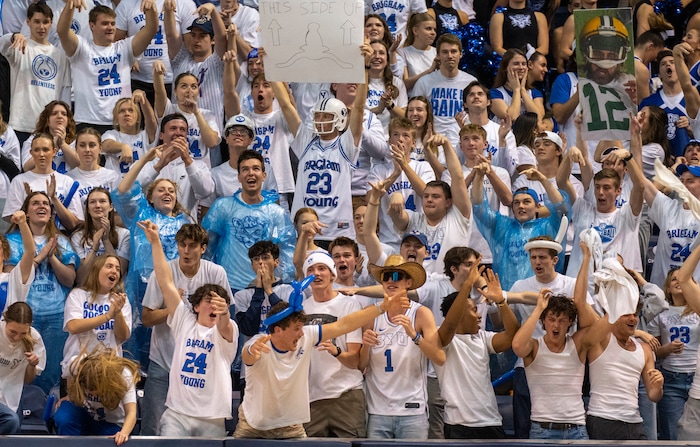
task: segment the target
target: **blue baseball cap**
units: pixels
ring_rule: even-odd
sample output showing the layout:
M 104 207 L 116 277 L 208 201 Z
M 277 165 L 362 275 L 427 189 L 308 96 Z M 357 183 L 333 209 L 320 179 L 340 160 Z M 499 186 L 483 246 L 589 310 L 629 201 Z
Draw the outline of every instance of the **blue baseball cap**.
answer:
M 412 237 L 416 238 L 419 242 L 427 248 L 429 246 L 428 243 L 428 239 L 426 235 L 418 231 L 412 231 L 404 234 L 404 235 L 401 242 L 402 243 L 408 239 L 408 238 Z
M 683 164 L 681 164 L 676 168 L 676 172 L 677 176 L 681 176 L 682 174 L 686 172 L 690 172 L 693 176 L 700 177 L 700 166 Z
M 535 203 L 539 203 L 539 200 L 537 192 L 530 188 L 525 187 L 521 188 L 520 188 L 513 192 L 513 197 L 520 194 L 526 194 L 530 196 L 531 196 Z
M 191 31 L 194 28 L 198 28 L 205 32 L 205 33 L 209 34 L 213 36 L 214 34 L 214 30 L 212 22 L 210 18 L 206 16 L 202 16 L 195 19 L 192 24 L 186 29 Z

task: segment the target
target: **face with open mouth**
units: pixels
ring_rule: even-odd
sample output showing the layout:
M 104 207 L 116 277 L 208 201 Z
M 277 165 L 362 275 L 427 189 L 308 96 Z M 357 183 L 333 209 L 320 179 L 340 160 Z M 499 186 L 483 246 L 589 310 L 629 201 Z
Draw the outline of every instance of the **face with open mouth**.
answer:
M 410 237 L 403 241 L 400 247 L 400 254 L 406 261 L 411 262 L 416 262 L 421 264 L 427 255 L 427 249 L 416 237 Z
M 238 168 L 238 179 L 241 184 L 241 187 L 244 193 L 249 194 L 257 194 L 262 190 L 263 183 L 266 178 L 266 174 L 264 171 L 264 166 L 261 164 L 260 160 L 251 158 L 252 159 L 247 159 L 239 163 Z
M 320 289 L 331 286 L 335 278 L 331 270 L 324 264 L 317 263 L 319 264 L 310 265 L 306 272 L 307 276 L 312 275 L 316 276 L 314 280 L 311 284 L 311 290 Z
M 629 337 L 633 336 L 637 327 L 639 320 L 636 314 L 626 314 L 621 316 L 620 316 L 614 325 L 618 333 Z
M 568 332 L 569 328 L 573 322 L 567 315 L 561 314 L 555 315 L 552 311 L 548 311 L 542 322 L 548 339 L 555 342 L 560 342 L 564 340 Z
M 162 179 L 155 186 L 151 195 L 150 201 L 155 209 L 163 214 L 170 215 L 173 211 L 177 202 L 176 189 L 174 185 L 170 180 Z
M 531 266 L 536 278 L 545 280 L 542 282 L 549 282 L 549 278 L 554 274 L 556 264 L 558 260 L 558 256 L 552 256 L 550 250 L 545 248 L 534 248 L 530 250 L 530 260 Z
M 121 272 L 119 259 L 113 256 L 105 255 L 106 257 L 102 266 L 99 271 L 98 278 L 100 289 L 100 293 L 103 294 L 110 292 L 117 286 L 121 278 Z
M 187 237 L 186 239 L 179 241 L 177 245 L 178 251 L 180 268 L 184 271 L 189 270 L 194 268 L 198 268 L 202 257 L 206 249 L 206 244 L 201 244 Z
M 332 257 L 334 261 L 339 280 L 348 280 L 353 276 L 356 266 L 356 258 L 352 246 L 334 246 L 332 252 Z
M 271 84 L 268 80 L 259 80 L 254 81 L 251 87 L 251 93 L 254 103 L 254 108 L 256 113 L 266 113 L 271 109 L 274 96 Z
M 40 225 L 47 224 L 51 218 L 51 204 L 49 198 L 43 193 L 35 193 L 29 200 L 26 213 L 30 224 L 38 224 Z

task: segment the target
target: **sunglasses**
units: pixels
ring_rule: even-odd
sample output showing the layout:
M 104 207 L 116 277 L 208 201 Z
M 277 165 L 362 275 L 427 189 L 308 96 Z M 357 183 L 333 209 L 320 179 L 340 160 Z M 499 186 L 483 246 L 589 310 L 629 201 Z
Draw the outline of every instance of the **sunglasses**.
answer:
M 383 272 L 382 277 L 382 281 L 385 282 L 391 280 L 395 282 L 408 278 L 408 276 L 405 272 L 401 271 L 386 271 L 388 272 Z

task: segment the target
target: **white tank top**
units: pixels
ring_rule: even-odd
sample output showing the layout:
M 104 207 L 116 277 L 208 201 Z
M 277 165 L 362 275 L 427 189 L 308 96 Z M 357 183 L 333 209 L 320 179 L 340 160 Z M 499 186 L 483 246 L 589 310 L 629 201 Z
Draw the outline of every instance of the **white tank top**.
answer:
M 539 348 L 534 361 L 525 368 L 532 403 L 531 420 L 541 422 L 575 423 L 581 425 L 585 424 L 585 411 L 582 398 L 582 387 L 586 365 L 580 361 L 575 344 L 571 336 L 567 335 L 565 346 L 562 352 L 558 353 L 550 351 L 545 342 L 543 337 L 538 338 Z
M 629 351 L 621 347 L 612 334 L 607 347 L 600 357 L 590 363 L 591 396 L 589 405 L 588 414 L 593 416 L 630 423 L 642 423 L 638 405 L 638 389 L 640 377 L 645 363 L 644 350 L 637 340 L 632 338 L 636 351 Z
M 426 414 L 426 406 L 427 359 L 420 349 L 408 336 L 402 326 L 391 323 L 386 313 L 375 318 L 374 331 L 378 334 L 379 344 L 371 348 L 369 365 L 365 375 L 367 391 L 367 409 L 369 414 L 399 416 Z M 405 312 L 414 326 L 416 313 L 420 305 L 411 301 L 411 307 Z

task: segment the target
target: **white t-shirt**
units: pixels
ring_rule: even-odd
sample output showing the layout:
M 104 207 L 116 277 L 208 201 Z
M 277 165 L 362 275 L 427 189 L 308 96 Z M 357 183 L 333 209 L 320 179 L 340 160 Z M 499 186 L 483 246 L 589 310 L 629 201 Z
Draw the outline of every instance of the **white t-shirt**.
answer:
M 70 85 L 70 67 L 64 52 L 60 49 L 50 44 L 44 45 L 38 43 L 31 39 L 27 39 L 25 53 L 17 49 L 10 48 L 12 34 L 8 33 L 0 38 L 0 53 L 7 58 L 10 65 L 11 75 L 11 83 L 10 87 L 12 94 L 10 106 L 10 114 L 9 125 L 16 130 L 29 133 L 34 131 L 36 121 L 46 105 L 51 101 L 60 99 L 63 88 Z
M 167 407 L 183 415 L 204 419 L 231 418 L 232 401 L 230 393 L 221 391 L 232 389 L 230 368 L 237 351 L 238 327 L 234 320 L 230 320 L 233 327 L 232 342 L 227 341 L 221 335 L 216 325 L 210 328 L 199 324 L 196 316 L 186 304 L 181 301 L 173 314 L 168 316 L 167 324 L 170 327 L 175 346 L 169 380 L 169 387 L 166 402 Z
M 242 187 L 238 179 L 238 171 L 232 167 L 228 162 L 227 162 L 213 168 L 212 168 L 211 173 L 216 186 L 216 197 L 220 197 L 224 196 L 229 197 L 231 196 Z
M 145 155 L 147 151 L 157 143 L 157 138 L 151 143 L 149 143 L 149 138 L 146 130 L 142 130 L 135 135 L 130 135 L 114 130 L 109 130 L 102 135 L 102 142 L 109 139 L 113 140 L 117 142 L 130 145 L 132 149 L 133 162 L 129 163 L 119 161 L 120 153 L 104 153 L 105 159 L 105 168 L 109 169 L 119 174 L 120 181 L 130 169 L 132 165 Z
M 410 78 L 429 69 L 436 57 L 436 47 L 430 46 L 425 50 L 420 50 L 411 45 L 406 47 L 399 48 L 397 51 L 397 65 L 406 68 Z M 413 88 L 408 92 L 409 96 L 413 96 Z
M 450 249 L 456 246 L 463 246 L 466 241 L 471 241 L 471 219 L 464 217 L 458 208 L 453 205 L 448 210 L 446 215 L 437 225 L 433 226 L 429 225 L 425 216 L 423 213 L 408 211 L 409 221 L 406 231 L 418 231 L 426 235 L 429 242 L 428 253 L 423 262 L 423 266 L 427 273 L 435 273 L 442 274 L 444 270 L 444 261 L 445 253 Z
M 345 392 L 355 389 L 361 389 L 363 384 L 363 374 L 356 368 L 351 369 L 345 366 L 328 352 L 314 349 L 311 355 L 311 363 L 309 377 L 309 402 L 325 399 L 332 399 L 340 397 Z M 307 325 L 315 326 L 334 322 L 345 316 L 362 309 L 360 305 L 353 297 L 338 294 L 327 302 L 318 302 L 312 297 L 303 301 L 304 310 L 307 315 Z M 358 329 L 331 340 L 337 346 L 346 352 L 348 343 L 362 344 L 362 328 Z
M 20 148 L 18 139 L 13 129 L 9 125 L 5 132 L 0 137 L 0 152 L 3 156 L 9 158 L 14 163 L 17 168 L 21 170 L 20 161 Z M 7 196 L 10 184 L 10 179 L 4 171 L 0 170 L 0 198 L 6 198 Z
M 679 268 L 690 254 L 690 246 L 698 236 L 700 229 L 700 224 L 689 209 L 684 209 L 682 201 L 669 198 L 658 191 L 649 210 L 649 217 L 660 229 L 650 281 L 655 284 L 662 287 L 669 271 L 673 268 Z M 700 278 L 700 265 L 696 267 L 693 277 Z
M 120 175 L 111 170 L 101 167 L 93 171 L 86 171 L 77 167 L 67 172 L 66 175 L 79 182 L 80 184 L 77 194 L 83 207 L 86 207 L 87 197 L 91 190 L 96 187 L 101 187 L 110 192 L 116 190 L 120 181 Z
M 129 231 L 125 228 L 117 226 L 115 229 L 118 236 L 118 243 L 116 247 L 114 247 L 117 255 L 128 260 L 130 259 L 130 245 L 131 235 Z M 88 256 L 88 251 L 92 249 L 91 240 L 86 243 L 85 245 L 81 243 L 84 234 L 84 230 L 78 230 L 71 235 L 71 243 L 76 253 L 81 260 L 83 260 Z M 102 256 L 105 252 L 104 243 L 100 239 L 99 245 L 95 251 L 95 256 Z
M 394 39 L 399 33 L 406 37 L 406 28 L 409 16 L 412 12 L 419 13 L 426 12 L 427 10 L 425 1 L 421 0 L 394 0 L 390 1 L 380 0 L 365 0 L 365 15 L 372 14 L 377 14 L 383 17 L 387 23 Z
M 196 116 L 191 113 L 184 112 L 179 106 L 175 105 L 168 99 L 164 113 L 162 117 L 158 117 L 159 121 L 164 117 L 170 114 L 179 113 L 186 117 L 188 126 L 188 134 L 187 138 L 192 159 L 202 161 L 207 167 L 211 168 L 211 161 L 209 155 L 209 150 L 213 147 L 207 147 L 203 142 Z M 209 110 L 201 108 L 199 110 L 202 116 L 212 130 L 221 136 L 220 127 L 217 121 L 216 115 Z
M 700 341 L 700 316 L 694 312 L 686 313 L 686 306 L 671 306 L 656 317 L 647 325 L 647 332 L 661 339 L 661 344 L 665 345 L 675 341 L 680 341 L 685 344 L 681 353 L 671 353 L 662 359 L 663 368 L 672 372 L 691 373 L 695 372 L 697 358 Z
M 259 47 L 260 37 L 260 19 L 258 10 L 248 6 L 244 5 L 239 2 L 239 8 L 235 15 L 231 17 L 231 22 L 235 24 L 237 29 L 237 33 L 249 44 L 254 48 Z
M 567 271 L 567 275 L 573 277 L 577 276 L 582 260 L 581 250 L 579 244 L 579 234 L 586 229 L 591 228 L 598 232 L 601 238 L 604 256 L 618 254 L 623 257 L 626 266 L 636 271 L 642 271 L 641 258 L 638 240 L 638 232 L 641 213 L 634 217 L 629 203 L 624 204 L 622 208 L 617 209 L 610 213 L 601 213 L 597 211 L 596 205 L 580 198 L 574 202 L 572 209 L 572 220 L 575 226 L 575 238 Z
M 447 78 L 438 70 L 419 79 L 413 88 L 413 95 L 423 95 L 430 100 L 434 117 L 434 132 L 445 135 L 454 147 L 458 147 L 459 137 L 459 126 L 454 118 L 459 112 L 463 111 L 463 89 L 477 78 L 460 70 L 454 78 Z
M 280 193 L 294 193 L 294 179 L 289 154 L 289 147 L 292 140 L 292 135 L 288 128 L 286 119 L 280 109 L 267 114 L 245 113 L 254 121 L 255 131 L 255 137 L 251 148 L 263 156 L 267 177 L 262 188 L 269 190 L 275 190 Z
M 322 326 L 303 326 L 303 336 L 298 340 L 296 351 L 281 351 L 275 348 L 270 341 L 266 342 L 271 351 L 262 354 L 259 360 L 247 368 L 245 397 L 241 405 L 247 423 L 257 430 L 266 430 L 304 423 L 310 421 L 309 397 L 309 374 L 312 351 L 322 340 Z M 250 339 L 243 349 L 253 344 L 263 333 Z
M 444 365 L 435 367 L 440 385 L 442 397 L 445 401 L 445 408 L 444 419 L 447 424 L 471 427 L 480 427 L 501 426 L 502 422 L 490 377 L 489 355 L 495 353 L 492 342 L 495 333 L 481 330 L 475 334 L 455 334 L 451 342 L 445 347 L 446 361 Z
M 122 356 L 122 344 L 117 342 L 114 332 L 114 318 L 97 327 L 78 334 L 69 334 L 64 346 L 62 368 L 62 378 L 70 378 L 70 363 L 75 356 L 80 354 L 84 348 L 86 352 L 90 352 L 98 346 L 112 348 L 116 351 L 117 355 Z M 63 330 L 68 332 L 67 326 L 70 321 L 97 317 L 108 313 L 111 307 L 110 294 L 99 294 L 93 299 L 90 292 L 80 288 L 76 288 L 71 291 L 66 300 L 64 312 L 64 323 Z M 121 311 L 130 332 L 132 325 L 131 304 L 127 299 Z
M 370 109 L 378 107 L 381 101 L 380 100 L 381 95 L 385 93 L 386 89 L 383 78 L 369 78 L 368 93 L 365 108 Z M 406 92 L 406 88 L 401 78 L 393 75 L 392 83 L 394 87 L 399 93 L 394 102 L 395 106 L 402 108 L 406 108 L 408 101 L 408 97 Z M 389 110 L 385 108 L 381 113 L 377 115 L 382 125 L 386 137 L 388 137 L 388 126 L 391 119 L 391 114 Z
M 144 82 L 153 83 L 153 65 L 155 61 L 160 60 L 166 68 L 164 79 L 165 84 L 172 83 L 173 77 L 167 45 L 167 37 L 165 31 L 163 8 L 164 0 L 156 0 L 156 6 L 159 13 L 158 31 L 142 55 L 137 58 L 140 70 L 132 72 L 132 78 Z M 145 14 L 141 11 L 141 0 L 123 0 L 119 4 L 114 11 L 117 15 L 116 22 L 117 29 L 125 31 L 128 36 L 135 36 L 146 24 Z M 189 33 L 188 28 L 196 16 L 196 5 L 190 0 L 176 0 L 175 21 L 181 34 Z
M 33 263 L 26 283 L 22 283 L 22 278 L 21 269 L 17 266 L 10 273 L 0 272 L 0 295 L 4 294 L 6 297 L 5 307 L 0 310 L 0 312 L 4 312 L 9 306 L 18 301 L 26 302 L 32 283 L 35 278 L 35 268 Z
M 183 290 L 182 300 L 187 308 L 192 309 L 188 298 L 200 287 L 207 284 L 216 284 L 230 292 L 230 288 L 225 270 L 220 266 L 209 261 L 201 260 L 199 269 L 193 277 L 186 276 L 179 267 L 179 260 L 175 259 L 168 262 L 173 276 L 175 287 Z M 166 324 L 159 324 L 154 326 L 152 330 L 149 356 L 150 360 L 156 363 L 169 372 L 172 361 L 175 344 L 170 327 Z M 164 309 L 165 305 L 162 294 L 155 278 L 155 274 L 151 274 L 142 302 L 143 307 L 155 310 Z
M 398 252 L 402 237 L 395 229 L 388 212 L 391 195 L 398 192 L 403 196 L 405 209 L 413 211 L 422 210 L 422 204 L 421 197 L 417 195 L 404 171 L 400 175 L 392 184 L 387 186 L 387 192 L 382 198 L 380 202 L 379 223 L 379 238 L 381 242 L 391 246 L 394 251 Z M 374 164 L 371 169 L 368 178 L 368 182 L 374 183 L 383 181 L 391 175 L 394 169 L 393 161 L 384 161 L 386 162 Z M 408 164 L 425 183 L 435 180 L 435 174 L 428 162 L 412 160 Z
M 73 80 L 73 85 L 81 87 L 75 89 L 74 93 L 75 103 L 75 122 L 84 123 L 112 126 L 114 106 L 121 97 L 131 97 L 131 68 L 135 60 L 132 45 L 133 36 L 106 46 L 98 46 L 92 41 L 78 36 L 78 45 L 74 54 L 68 58 L 71 64 Z
M 21 209 L 22 204 L 26 197 L 25 182 L 29 185 L 32 191 L 41 191 L 46 192 L 47 184 L 50 179 L 51 175 L 55 175 L 56 185 L 56 193 L 59 199 L 63 202 L 70 191 L 75 181 L 71 178 L 65 175 L 55 172 L 48 174 L 38 174 L 30 171 L 18 175 L 11 182 L 3 213 L 3 217 L 10 216 L 16 211 Z M 84 220 L 84 210 L 76 190 L 66 208 L 76 216 L 80 220 Z
M 17 410 L 19 405 L 24 382 L 24 375 L 28 363 L 26 359 L 25 350 L 21 342 L 15 343 L 10 342 L 6 335 L 6 322 L 3 318 L 0 322 L 0 402 L 15 411 Z M 39 363 L 36 367 L 36 372 L 39 376 L 45 368 L 46 364 L 46 354 L 44 344 L 41 336 L 36 329 L 31 328 L 31 336 L 35 341 L 33 351 L 39 358 Z

